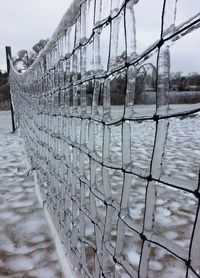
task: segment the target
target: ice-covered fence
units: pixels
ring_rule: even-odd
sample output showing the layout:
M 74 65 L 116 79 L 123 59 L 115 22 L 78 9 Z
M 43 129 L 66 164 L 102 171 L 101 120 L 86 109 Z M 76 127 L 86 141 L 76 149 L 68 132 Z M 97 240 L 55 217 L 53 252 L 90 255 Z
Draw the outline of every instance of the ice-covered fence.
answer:
M 162 6 L 160 34 L 156 42 L 149 46 L 140 54 L 137 50 L 136 29 L 137 24 L 135 17 L 140 0 L 94 0 L 82 1 L 76 0 L 72 5 L 63 18 L 53 36 L 32 66 L 23 74 L 16 73 L 13 66 L 10 73 L 10 81 L 16 118 L 22 136 L 33 168 L 36 172 L 45 205 L 48 209 L 64 246 L 71 255 L 74 267 L 78 268 L 83 277 L 163 277 L 169 277 L 176 268 L 185 277 L 200 277 L 200 225 L 199 202 L 200 198 L 199 185 L 199 164 L 191 160 L 192 167 L 189 180 L 184 177 L 184 167 L 179 171 L 173 168 L 173 161 L 166 158 L 174 138 L 173 132 L 169 132 L 169 124 L 174 123 L 174 134 L 182 126 L 184 139 L 184 124 L 189 127 L 195 116 L 199 121 L 200 104 L 189 109 L 185 107 L 170 107 L 168 101 L 170 60 L 170 47 L 189 33 L 194 32 L 200 27 L 200 13 L 180 24 L 176 24 L 177 0 L 163 1 Z M 147 83 L 156 88 L 156 106 L 138 108 L 134 103 L 136 96 Z M 183 219 L 186 214 L 190 220 L 186 226 Z M 182 240 L 176 240 L 177 230 Z M 181 148 L 181 141 L 176 148 Z M 180 154 L 185 152 L 182 148 Z

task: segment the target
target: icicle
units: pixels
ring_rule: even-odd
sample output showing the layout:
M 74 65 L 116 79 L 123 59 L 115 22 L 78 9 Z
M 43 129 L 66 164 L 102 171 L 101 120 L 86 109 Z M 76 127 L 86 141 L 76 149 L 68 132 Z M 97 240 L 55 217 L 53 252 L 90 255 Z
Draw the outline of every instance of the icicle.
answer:
M 101 86 L 101 82 L 98 80 L 96 80 L 94 86 L 93 98 L 92 105 L 92 117 L 95 118 L 95 116 L 98 116 L 98 102 L 100 95 Z
M 161 48 L 158 59 L 158 70 L 157 93 L 157 105 L 158 113 L 162 112 L 166 112 L 168 108 L 168 99 L 169 89 L 169 85 L 170 75 L 169 77 L 170 71 L 170 55 L 169 48 L 167 47 Z
M 125 108 L 125 117 L 131 117 L 133 113 L 134 102 L 135 92 L 136 81 L 137 71 L 135 67 L 133 66 L 132 66 L 128 69 L 127 74 L 127 86 L 126 91 Z
M 139 1 L 137 1 L 132 0 L 128 2 L 126 8 L 126 19 L 125 17 L 126 23 L 126 30 L 127 48 L 127 58 L 128 62 L 132 61 L 133 59 L 137 58 L 136 49 L 136 25 L 134 9 L 135 4 Z
M 110 89 L 110 80 L 108 79 L 107 78 L 104 82 L 103 99 L 103 112 L 104 120 L 107 121 L 111 118 L 111 106 Z
M 121 15 L 117 17 L 112 21 L 111 34 L 111 47 L 110 60 L 109 62 L 111 67 L 115 65 L 116 63 L 118 51 L 119 41 L 119 27 L 122 15 Z
M 96 75 L 98 75 L 99 70 L 100 72 L 101 66 L 101 62 L 100 47 L 100 34 L 98 33 L 96 33 L 94 37 L 93 47 L 94 55 L 94 70 Z
M 175 29 L 175 24 L 177 8 L 177 0 L 167 0 L 165 4 L 164 17 L 163 25 L 163 29 L 164 33 L 167 32 L 173 32 Z

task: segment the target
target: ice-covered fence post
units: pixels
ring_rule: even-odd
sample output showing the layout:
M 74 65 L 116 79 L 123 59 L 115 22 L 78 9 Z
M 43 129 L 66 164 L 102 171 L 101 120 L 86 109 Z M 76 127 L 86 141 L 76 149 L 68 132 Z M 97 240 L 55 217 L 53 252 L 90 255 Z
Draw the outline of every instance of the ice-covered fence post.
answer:
M 10 60 L 12 56 L 11 53 L 11 48 L 10 46 L 6 46 L 5 48 L 6 52 L 6 56 L 7 68 L 7 73 L 9 76 L 10 68 L 10 63 L 9 58 Z M 11 87 L 10 89 L 10 102 L 11 112 L 12 126 L 12 130 L 14 133 L 16 128 L 15 123 L 14 112 L 11 93 Z
M 7 72 L 9 75 L 10 69 L 10 64 L 9 60 L 11 57 L 11 47 L 10 46 L 6 46 L 5 48 L 6 52 L 6 56 L 7 68 Z

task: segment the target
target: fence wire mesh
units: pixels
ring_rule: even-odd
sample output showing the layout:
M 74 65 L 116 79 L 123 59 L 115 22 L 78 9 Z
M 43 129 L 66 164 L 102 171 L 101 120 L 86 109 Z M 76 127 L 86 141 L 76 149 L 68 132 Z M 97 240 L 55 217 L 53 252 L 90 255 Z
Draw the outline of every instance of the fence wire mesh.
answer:
M 156 41 L 138 53 L 137 48 L 136 17 L 137 9 L 142 1 L 134 0 L 88 0 L 86 1 L 75 1 L 68 13 L 69 20 L 65 19 L 59 27 L 56 38 L 52 39 L 37 60 L 26 72 L 19 74 L 11 66 L 10 81 L 16 120 L 25 143 L 32 166 L 36 172 L 44 203 L 48 209 L 64 246 L 71 257 L 74 266 L 83 277 L 171 277 L 200 277 L 200 217 L 199 208 L 200 194 L 198 133 L 192 128 L 198 129 L 200 108 L 199 103 L 190 107 L 169 105 L 170 48 L 186 35 L 197 30 L 200 26 L 200 13 L 179 24 L 175 20 L 179 8 L 177 0 L 162 1 L 162 10 L 160 16 L 160 34 Z M 156 90 L 156 103 L 151 106 L 137 106 L 137 97 L 147 84 Z M 191 151 L 187 146 L 194 141 L 195 156 L 191 156 Z M 189 129 L 191 137 L 183 137 Z M 174 160 L 178 160 L 180 164 L 178 170 Z M 191 158 L 186 166 L 183 161 Z

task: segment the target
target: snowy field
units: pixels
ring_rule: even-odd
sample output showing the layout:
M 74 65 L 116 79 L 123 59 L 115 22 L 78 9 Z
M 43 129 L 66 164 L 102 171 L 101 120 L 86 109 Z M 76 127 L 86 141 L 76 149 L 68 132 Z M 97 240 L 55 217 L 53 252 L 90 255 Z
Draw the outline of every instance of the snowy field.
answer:
M 57 256 L 55 252 L 53 242 L 49 233 L 49 229 L 46 222 L 43 214 L 35 195 L 34 189 L 33 176 L 27 174 L 28 170 L 25 161 L 25 156 L 23 144 L 19 139 L 18 135 L 10 133 L 11 127 L 10 112 L 0 112 L 0 278 L 58 278 L 62 277 L 60 267 Z

